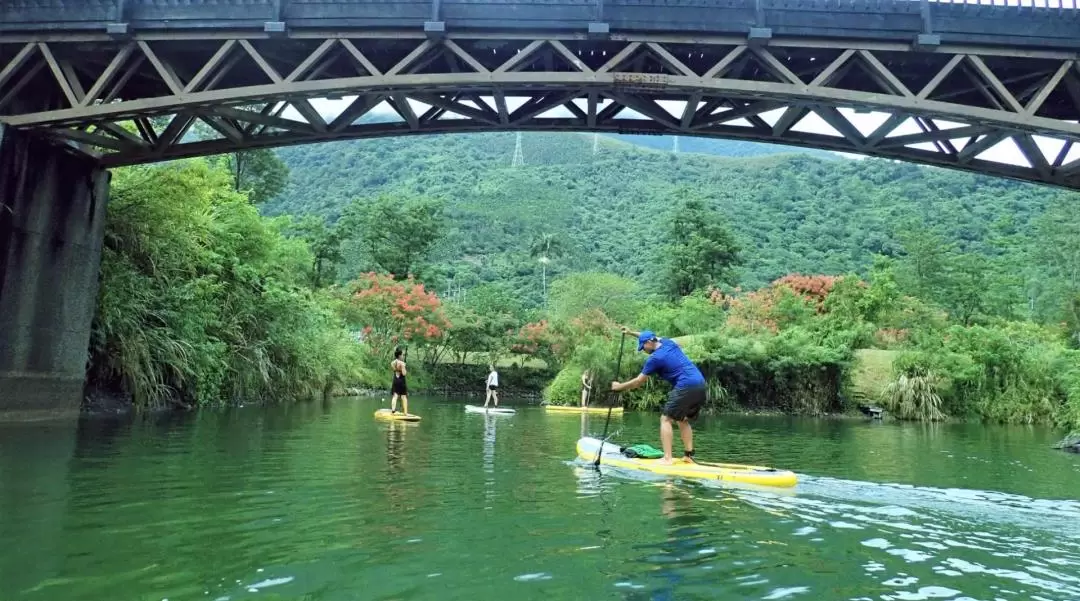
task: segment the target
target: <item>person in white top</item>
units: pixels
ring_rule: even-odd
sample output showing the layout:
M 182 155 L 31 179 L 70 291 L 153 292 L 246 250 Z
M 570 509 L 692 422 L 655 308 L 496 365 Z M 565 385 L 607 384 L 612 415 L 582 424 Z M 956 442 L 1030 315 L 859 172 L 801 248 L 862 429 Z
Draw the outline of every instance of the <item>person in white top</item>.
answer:
M 484 405 L 485 409 L 488 405 L 489 401 L 494 400 L 494 406 L 498 407 L 498 398 L 497 394 L 498 384 L 498 374 L 493 364 L 489 364 L 490 371 L 487 377 L 486 386 L 487 391 Z

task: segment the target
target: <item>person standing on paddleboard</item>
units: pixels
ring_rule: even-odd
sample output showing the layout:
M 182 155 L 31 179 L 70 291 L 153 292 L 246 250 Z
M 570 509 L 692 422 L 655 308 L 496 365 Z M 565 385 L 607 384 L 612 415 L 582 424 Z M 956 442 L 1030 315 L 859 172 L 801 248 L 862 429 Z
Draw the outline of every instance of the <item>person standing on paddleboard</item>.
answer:
M 638 336 L 638 350 L 643 351 L 649 355 L 639 375 L 626 383 L 612 382 L 611 390 L 617 392 L 635 389 L 644 384 L 650 376 L 656 375 L 672 384 L 672 389 L 662 410 L 660 433 L 664 457 L 660 460 L 664 465 L 673 463 L 672 453 L 673 437 L 672 421 L 678 423 L 684 448 L 684 457 L 692 462 L 694 453 L 692 430 L 688 420 L 697 417 L 706 400 L 706 382 L 701 372 L 672 339 L 658 338 L 652 331 L 634 332 L 623 326 L 623 333 Z
M 581 407 L 586 408 L 588 398 L 592 388 L 593 381 L 593 377 L 591 369 L 586 369 L 582 374 L 581 380 L 582 384 L 581 401 Z
M 490 400 L 494 399 L 494 406 L 498 408 L 498 400 L 497 391 L 499 383 L 498 380 L 498 374 L 493 364 L 489 364 L 489 368 L 490 370 L 486 382 L 486 397 L 484 407 L 486 408 Z
M 402 353 L 402 349 L 396 349 L 394 355 L 394 359 L 391 363 L 393 374 L 391 390 L 392 395 L 391 400 L 391 412 L 396 414 L 397 400 L 399 396 L 402 400 L 402 407 L 405 415 L 409 415 L 407 404 L 406 363 L 401 359 Z

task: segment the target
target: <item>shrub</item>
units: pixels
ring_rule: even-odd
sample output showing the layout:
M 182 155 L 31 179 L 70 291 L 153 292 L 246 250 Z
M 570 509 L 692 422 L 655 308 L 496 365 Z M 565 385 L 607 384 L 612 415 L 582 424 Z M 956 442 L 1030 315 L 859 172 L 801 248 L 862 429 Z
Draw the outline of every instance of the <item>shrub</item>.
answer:
M 88 385 L 127 396 L 137 409 L 160 407 L 171 403 L 201 406 L 236 401 L 274 401 L 323 395 L 357 376 L 358 351 L 335 312 L 333 299 L 306 289 L 300 280 L 312 256 L 305 244 L 282 235 L 283 221 L 263 218 L 245 196 L 233 190 L 230 174 L 199 159 L 172 165 L 119 169 L 114 173 L 101 266 L 98 308 L 92 325 Z

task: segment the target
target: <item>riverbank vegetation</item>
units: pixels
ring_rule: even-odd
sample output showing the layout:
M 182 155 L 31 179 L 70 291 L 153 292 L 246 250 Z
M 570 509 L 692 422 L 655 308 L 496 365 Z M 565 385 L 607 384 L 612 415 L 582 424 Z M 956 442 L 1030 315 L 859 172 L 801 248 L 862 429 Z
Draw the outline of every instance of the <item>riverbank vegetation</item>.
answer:
M 498 164 L 504 136 L 493 134 L 358 142 L 284 149 L 274 156 L 213 158 L 115 171 L 89 366 L 91 385 L 127 397 L 138 407 L 211 405 L 246 400 L 273 401 L 335 393 L 347 387 L 387 388 L 386 367 L 395 348 L 407 349 L 412 390 L 481 386 L 488 361 L 503 365 L 501 383 L 541 390 L 547 403 L 578 403 L 584 370 L 594 375 L 592 404 L 611 402 L 606 383 L 636 374 L 645 358 L 627 338 L 620 373 L 615 374 L 620 324 L 673 336 L 708 375 L 710 408 L 814 414 L 856 411 L 859 404 L 882 404 L 900 419 L 974 418 L 998 421 L 1080 426 L 1080 254 L 1080 222 L 1071 208 L 1075 195 L 1013 182 L 883 161 L 829 160 L 803 155 L 740 159 L 660 153 L 606 141 L 596 154 L 580 135 L 537 135 L 520 170 Z M 616 400 L 633 408 L 656 409 L 667 385 L 653 382 Z
M 311 250 L 300 240 L 286 235 L 287 218 L 263 218 L 244 192 L 236 192 L 235 177 L 220 161 L 192 160 L 176 165 L 126 168 L 114 171 L 102 259 L 98 307 L 89 350 L 88 383 L 93 390 L 121 397 L 139 409 L 169 405 L 208 406 L 235 400 L 270 401 L 314 396 L 356 379 L 360 351 L 348 336 L 331 294 L 305 286 L 304 277 L 312 259 Z

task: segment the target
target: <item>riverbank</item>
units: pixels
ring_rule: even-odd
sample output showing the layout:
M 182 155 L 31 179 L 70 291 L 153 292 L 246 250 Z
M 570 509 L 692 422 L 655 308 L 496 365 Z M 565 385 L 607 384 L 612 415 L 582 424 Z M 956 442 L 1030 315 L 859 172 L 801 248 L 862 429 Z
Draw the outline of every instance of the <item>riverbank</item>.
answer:
M 132 415 L 135 411 L 129 395 L 95 389 L 88 391 L 79 416 L 88 418 L 119 417 Z M 790 412 L 767 408 L 726 406 L 708 406 L 702 413 L 702 417 L 719 418 L 758 417 L 762 418 L 803 417 Z M 538 389 L 505 388 L 500 390 L 500 400 L 510 405 L 540 406 L 543 402 L 543 391 Z M 485 393 L 480 390 L 455 390 L 443 387 L 432 387 L 410 391 L 414 398 L 454 398 L 483 400 Z M 388 401 L 390 394 L 388 388 L 356 387 L 348 387 L 331 392 L 327 398 L 359 398 L 384 401 Z M 859 354 L 863 360 L 877 362 L 874 366 L 857 369 L 860 375 L 859 386 L 872 386 L 880 383 L 881 375 L 880 365 L 886 355 L 871 352 Z M 842 411 L 820 413 L 811 417 L 827 421 L 852 422 L 874 421 L 850 403 L 844 403 Z M 1054 447 L 1065 452 L 1080 453 L 1080 432 L 1064 436 Z M 987 424 L 986 420 L 970 417 L 951 417 L 941 421 L 942 425 L 970 425 Z M 146 414 L 164 414 L 178 411 L 187 412 L 197 409 L 175 404 L 142 411 Z M 658 407 L 627 408 L 630 412 L 651 415 L 660 413 Z M 263 405 L 274 404 L 249 401 L 235 402 L 234 406 Z M 895 417 L 886 412 L 880 422 L 887 423 L 898 421 Z M 879 380 L 874 380 L 869 374 L 877 373 Z
M 718 365 L 713 361 L 704 361 L 702 366 L 710 385 L 709 402 L 704 413 L 710 415 L 773 416 L 798 415 L 844 420 L 869 420 L 859 406 L 885 406 L 882 393 L 895 378 L 894 365 L 902 353 L 896 350 L 857 349 L 847 365 L 813 367 L 800 373 L 771 373 L 743 365 Z M 553 387 L 564 387 L 559 404 L 576 404 L 580 397 L 580 371 L 551 369 L 543 361 L 500 361 L 500 398 L 512 403 L 539 404 L 550 398 Z M 410 373 L 410 393 L 414 395 L 446 397 L 454 396 L 480 400 L 484 398 L 483 384 L 488 370 L 484 361 L 473 359 L 464 363 L 441 362 L 431 367 L 415 361 Z M 132 395 L 120 389 L 89 385 L 80 413 L 87 416 L 113 416 L 131 413 L 135 408 Z M 623 405 L 630 410 L 658 413 L 667 387 L 650 384 L 645 390 L 623 394 Z M 375 382 L 332 386 L 322 397 L 364 397 L 389 399 L 389 387 Z M 174 400 L 145 410 L 152 412 L 191 411 L 194 406 Z M 213 406 L 273 404 L 281 399 L 236 398 Z M 950 415 L 941 420 L 947 423 L 976 423 L 993 421 L 978 415 Z M 896 420 L 898 416 L 886 409 L 884 421 Z M 692 349 L 700 340 L 683 340 Z

